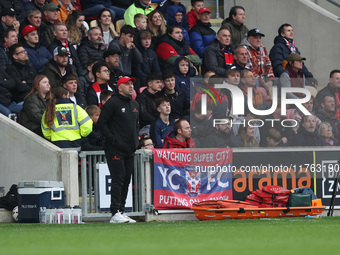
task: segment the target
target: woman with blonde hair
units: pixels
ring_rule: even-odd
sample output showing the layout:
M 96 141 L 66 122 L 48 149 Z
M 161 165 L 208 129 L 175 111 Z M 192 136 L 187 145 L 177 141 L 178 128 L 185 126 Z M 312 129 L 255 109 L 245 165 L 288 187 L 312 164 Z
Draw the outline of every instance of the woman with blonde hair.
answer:
M 92 24 L 91 22 L 91 27 L 98 27 L 101 29 L 103 37 L 103 43 L 106 48 L 108 48 L 109 43 L 116 37 L 118 36 L 113 23 L 112 13 L 111 13 L 110 9 L 106 8 L 102 8 L 98 13 L 96 20 Z
M 338 145 L 339 140 L 335 138 L 332 126 L 329 122 L 323 122 L 318 126 L 317 131 L 320 136 L 321 136 L 323 144 L 323 146 L 334 146 Z
M 255 135 L 255 131 L 254 126 L 251 126 L 246 123 L 244 124 L 246 125 L 240 125 L 238 132 L 239 135 L 243 143 L 244 147 L 259 147 L 259 145 L 254 136 Z
M 166 35 L 166 27 L 165 20 L 162 13 L 158 10 L 155 10 L 153 11 L 147 15 L 148 17 L 147 24 L 148 22 L 148 29 L 151 31 L 152 35 L 152 48 L 155 49 L 158 45 L 160 41 L 160 39 L 165 33 Z
M 69 37 L 69 41 L 73 44 L 77 46 L 79 46 L 81 42 L 82 39 L 88 35 L 88 30 L 84 24 L 85 16 L 82 11 L 78 10 L 76 10 L 69 14 L 67 19 L 65 23 L 68 31 Z
M 51 96 L 51 86 L 48 78 L 44 75 L 37 75 L 33 81 L 32 89 L 28 95 L 26 96 L 20 116 L 20 123 L 28 129 L 41 136 L 42 136 L 41 129 L 40 127 L 43 114 L 46 108 L 47 103 Z
M 84 109 L 72 102 L 69 98 L 69 93 L 64 87 L 58 87 L 54 92 L 54 97 L 49 102 L 42 118 L 42 122 L 41 126 L 42 132 L 45 138 L 61 148 L 72 149 L 80 151 L 81 143 L 81 138 L 89 135 L 92 131 L 93 122 Z

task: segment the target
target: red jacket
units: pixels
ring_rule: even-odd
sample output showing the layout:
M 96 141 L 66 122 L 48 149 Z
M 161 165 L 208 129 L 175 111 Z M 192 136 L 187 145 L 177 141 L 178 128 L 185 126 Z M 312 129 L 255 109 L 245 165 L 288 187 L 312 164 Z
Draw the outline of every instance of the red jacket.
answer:
M 181 141 L 177 139 L 175 134 L 174 131 L 171 131 L 166 137 L 163 148 L 171 149 L 172 148 L 196 148 L 196 146 L 194 140 L 190 138 L 185 141 L 186 142 L 181 142 Z
M 189 23 L 190 29 L 197 24 L 198 19 L 197 14 L 192 8 L 187 14 L 187 18 Z

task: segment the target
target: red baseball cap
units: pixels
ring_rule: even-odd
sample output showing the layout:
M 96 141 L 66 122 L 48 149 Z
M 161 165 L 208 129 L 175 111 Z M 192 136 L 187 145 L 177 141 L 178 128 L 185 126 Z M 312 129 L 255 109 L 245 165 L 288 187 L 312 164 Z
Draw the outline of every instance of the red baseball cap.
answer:
M 122 77 L 119 79 L 117 84 L 117 88 L 121 85 L 119 84 L 126 83 L 131 80 L 132 82 L 136 82 L 136 79 L 132 77 L 129 77 L 125 76 L 123 77 Z
M 208 8 L 204 7 L 200 8 L 200 9 L 198 13 L 199 15 L 205 12 L 211 13 L 211 12 Z
M 22 31 L 22 34 L 24 38 L 25 36 L 25 35 L 34 31 L 34 30 L 38 30 L 41 28 L 37 27 L 36 27 L 32 25 L 28 25 L 24 27 Z

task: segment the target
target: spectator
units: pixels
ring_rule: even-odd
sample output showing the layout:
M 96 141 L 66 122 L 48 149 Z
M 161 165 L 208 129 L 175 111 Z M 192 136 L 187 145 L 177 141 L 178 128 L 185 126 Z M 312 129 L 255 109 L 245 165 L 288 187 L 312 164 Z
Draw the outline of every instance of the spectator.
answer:
M 122 71 L 120 71 L 119 66 L 120 60 L 119 58 L 121 54 L 121 52 L 114 49 L 110 49 L 112 50 L 107 50 L 104 54 L 105 63 L 108 65 L 110 72 L 110 78 L 109 83 L 114 91 L 117 93 L 118 93 L 117 87 L 117 83 L 120 77 L 124 76 L 124 75 Z
M 240 72 L 241 72 L 246 69 L 249 70 L 251 70 L 247 66 L 249 58 L 248 57 L 248 53 L 247 49 L 243 46 L 240 45 L 235 49 L 233 57 L 234 57 L 234 63 L 231 67 L 231 69 L 236 69 Z
M 49 48 L 50 44 L 54 41 L 55 37 L 54 32 L 54 26 L 60 23 L 61 23 L 58 19 L 58 15 L 59 7 L 54 3 L 49 3 L 43 6 L 44 13 L 44 19 L 42 19 L 41 30 L 41 34 L 43 39 L 42 41 L 42 45 L 48 48 Z
M 81 92 L 78 92 L 78 77 L 71 73 L 62 77 L 62 85 L 69 93 L 69 98 L 74 104 L 78 105 L 84 109 L 87 107 L 86 101 Z
M 204 74 L 208 71 L 213 71 L 222 77 L 224 77 L 227 70 L 229 70 L 234 62 L 232 53 L 234 48 L 230 44 L 230 31 L 222 27 L 217 33 L 217 39 L 213 40 L 209 46 L 205 50 L 203 54 L 202 73 Z
M 126 199 L 134 165 L 134 153 L 138 145 L 138 126 L 139 106 L 137 102 L 131 98 L 134 90 L 133 84 L 134 78 L 126 77 L 122 77 L 118 82 L 117 86 L 119 91 L 117 95 L 113 95 L 109 101 L 103 106 L 101 114 L 98 123 L 100 129 L 105 138 L 105 144 L 104 148 L 107 161 L 111 176 L 111 202 L 110 209 L 113 215 L 109 223 L 123 223 L 125 222 L 134 223 L 135 221 L 128 217 L 124 212 Z
M 159 68 L 158 58 L 154 50 L 151 49 L 151 39 L 152 35 L 150 31 L 146 30 L 147 31 L 141 31 L 137 36 L 136 42 L 136 46 L 142 55 L 143 61 L 142 63 L 136 64 L 133 65 L 134 73 L 136 77 L 140 79 L 140 85 L 142 85 L 146 84 L 146 79 L 148 74 L 151 73 L 156 73 L 160 75 L 161 73 L 160 66 Z
M 186 92 L 182 89 L 176 89 L 175 86 L 175 75 L 172 71 L 168 70 L 167 70 L 163 72 L 162 76 L 163 82 L 165 86 L 164 87 L 161 91 L 157 92 L 156 97 L 159 98 L 164 97 L 168 97 L 170 101 L 171 105 L 171 109 L 170 118 L 171 119 L 177 120 L 183 118 L 189 120 L 189 111 L 190 105 L 186 98 Z
M 318 127 L 317 132 L 318 130 L 318 133 L 321 137 L 322 138 L 323 146 L 336 146 L 339 144 L 339 140 L 338 139 L 334 137 L 333 130 L 333 129 L 330 123 L 326 122 L 322 122 Z
M 109 46 L 109 50 L 113 50 L 121 52 L 121 55 L 119 64 L 119 68 L 123 73 L 125 75 L 130 76 L 131 74 L 132 63 L 138 64 L 143 62 L 141 61 L 143 61 L 141 53 L 138 50 L 133 42 L 135 34 L 134 28 L 128 25 L 124 25 L 121 29 L 120 34 L 121 32 L 119 39 L 118 37 L 116 38 L 112 41 L 111 42 Z
M 318 103 L 317 109 L 319 109 L 322 107 L 320 106 L 321 98 L 325 95 L 332 95 L 334 99 L 335 103 L 335 108 L 336 118 L 340 120 L 340 98 L 339 94 L 340 86 L 340 70 L 333 70 L 330 72 L 330 76 L 328 85 L 322 89 L 317 93 L 316 99 Z
M 238 135 L 241 124 L 245 125 L 248 124 L 254 126 L 254 132 L 255 132 L 254 136 L 258 144 L 260 143 L 261 139 L 260 135 L 260 131 L 259 126 L 256 120 L 257 116 L 251 112 L 250 112 L 249 108 L 245 108 L 245 114 L 244 116 L 240 116 L 234 121 L 232 127 L 234 136 Z
M 295 53 L 291 53 L 287 58 L 288 63 L 287 64 L 284 72 L 281 74 L 279 82 L 280 87 L 304 88 L 305 86 L 305 77 L 303 73 L 302 72 L 303 60 L 307 60 L 299 55 L 300 54 Z M 287 93 L 285 97 L 295 99 L 299 98 L 304 97 L 304 94 L 300 93 Z
M 151 0 L 136 0 L 133 4 L 128 7 L 124 15 L 125 25 L 129 25 L 135 28 L 134 20 L 134 16 L 139 13 L 144 14 L 142 15 L 147 15 L 153 11 L 154 9 L 150 6 Z
M 58 11 L 58 20 L 59 20 L 63 23 L 65 23 L 70 13 L 76 10 L 73 5 L 71 0 L 51 0 L 50 3 L 55 3 L 60 8 Z
M 44 137 L 60 148 L 77 150 L 80 151 L 81 142 L 81 138 L 89 135 L 92 131 L 92 121 L 84 109 L 79 106 L 74 104 L 68 97 L 68 92 L 64 87 L 60 87 L 55 90 L 53 98 L 49 102 L 42 118 L 42 122 L 41 126 Z
M 274 80 L 275 80 L 272 67 L 271 62 L 269 58 L 267 50 L 262 44 L 262 39 L 265 35 L 261 33 L 259 29 L 256 28 L 249 31 L 247 37 L 242 40 L 241 44 L 247 49 L 248 55 L 248 62 L 247 67 L 253 72 L 254 76 L 259 84 L 261 86 L 265 88 L 267 93 L 270 91 Z
M 14 28 L 17 34 L 19 33 L 19 29 L 20 25 L 19 21 L 16 18 L 16 13 L 14 9 L 12 8 L 6 8 L 1 10 L 0 15 L 1 19 L 0 24 L 0 37 L 1 41 L 4 40 L 5 33 L 7 29 L 12 28 Z M 0 5 L 0 10 L 1 8 L 1 3 Z
M 101 92 L 100 97 L 100 101 L 102 106 L 111 98 L 114 93 L 113 92 L 108 90 L 105 90 Z
M 229 17 L 224 20 L 221 25 L 222 25 L 221 28 L 226 28 L 231 34 L 231 45 L 235 46 L 235 47 L 239 45 L 243 39 L 247 36 L 248 30 L 248 28 L 244 25 L 245 21 L 245 9 L 241 6 L 234 6 L 230 9 L 229 16 Z
M 0 68 L 4 70 L 5 71 L 6 69 L 11 63 L 10 59 L 8 57 L 8 48 L 14 44 L 18 43 L 18 37 L 16 32 L 14 28 L 10 28 L 6 30 L 4 37 L 4 43 L 0 42 L 0 64 L 1 64 Z
M 53 31 L 55 38 L 48 47 L 49 51 L 52 53 L 57 47 L 61 46 L 65 47 L 68 53 L 69 61 L 68 59 L 69 64 L 73 65 L 76 67 L 77 73 L 78 75 L 82 75 L 84 72 L 77 52 L 75 48 L 68 40 L 68 33 L 66 25 L 63 23 L 59 23 L 54 26 L 54 30 Z
M 89 29 L 88 33 L 88 37 L 83 39 L 79 47 L 78 51 L 79 59 L 83 69 L 86 69 L 86 65 L 88 61 L 88 59 L 95 57 L 102 58 L 100 59 L 104 60 L 103 56 L 106 49 L 105 45 L 102 43 L 102 33 L 100 28 L 98 27 L 93 27 Z
M 80 44 L 82 39 L 88 36 L 88 30 L 84 25 L 85 16 L 83 12 L 79 10 L 74 10 L 76 11 L 71 12 L 65 22 L 66 28 L 67 26 L 68 35 L 68 39 L 73 46 L 77 49 L 77 48 Z
M 319 101 L 320 107 L 317 112 L 316 115 L 320 120 L 322 122 L 327 122 L 331 124 L 333 133 L 337 139 L 338 138 L 340 137 L 340 121 L 336 118 L 335 113 L 335 101 L 332 95 L 327 95 L 327 94 L 321 97 L 320 103 Z
M 20 124 L 38 135 L 43 136 L 41 129 L 41 125 L 42 117 L 47 105 L 48 100 L 50 100 L 52 96 L 51 93 L 51 88 L 50 83 L 48 79 L 45 75 L 37 75 L 34 79 L 31 92 L 27 96 L 24 101 L 23 107 L 20 116 Z
M 276 77 L 280 77 L 284 70 L 283 64 L 286 63 L 287 58 L 291 53 L 295 53 L 300 54 L 300 52 L 295 45 L 293 27 L 286 23 L 281 25 L 278 31 L 278 36 L 275 37 L 274 41 L 274 45 L 270 51 L 269 57 L 270 57 L 272 63 L 273 71 Z M 312 73 L 308 71 L 304 64 L 303 65 L 302 72 L 309 81 L 309 84 L 314 86 L 318 83 L 316 79 L 314 79 Z
M 169 12 L 168 12 L 170 7 L 173 5 L 176 5 L 180 7 L 185 15 L 183 17 L 182 24 L 184 28 L 188 31 L 189 31 L 189 25 L 188 20 L 186 14 L 186 7 L 179 1 L 181 0 L 164 0 L 158 5 L 157 10 L 159 10 L 163 15 L 166 22 L 169 22 L 170 16 Z
M 238 133 L 242 141 L 243 145 L 243 147 L 259 147 L 259 145 L 256 139 L 255 138 L 255 131 L 254 126 L 252 126 L 247 123 L 244 124 L 246 125 L 240 125 L 239 128 Z
M 156 50 L 156 53 L 159 58 L 165 62 L 160 64 L 165 70 L 168 66 L 170 68 L 174 68 L 175 60 L 180 56 L 185 56 L 189 59 L 190 63 L 194 66 L 200 66 L 200 58 L 190 47 L 183 39 L 182 29 L 178 25 L 174 25 L 167 28 L 167 33 L 162 37 L 161 41 Z
M 185 91 L 186 95 L 187 102 L 190 102 L 191 98 L 190 99 L 191 94 L 190 94 L 192 87 L 191 89 L 190 76 L 190 63 L 188 58 L 184 56 L 181 56 L 176 59 L 175 64 L 175 75 L 176 85 L 176 89 L 181 89 Z
M 207 134 L 204 138 L 202 144 L 202 148 L 224 148 L 228 147 L 232 148 L 239 147 L 243 147 L 243 144 L 239 136 L 235 136 L 232 131 L 231 124 L 232 117 L 228 117 L 222 116 L 224 117 L 220 120 L 216 121 L 215 124 L 213 131 Z
M 245 106 L 247 106 L 248 102 L 248 94 L 249 90 L 252 91 L 252 101 L 251 101 L 254 107 L 259 110 L 265 110 L 270 108 L 270 106 L 263 95 L 257 90 L 255 86 L 256 84 L 255 78 L 253 73 L 249 70 L 243 70 L 241 73 L 241 80 L 240 87 L 245 97 L 244 96 L 245 102 Z
M 157 110 L 159 112 L 159 116 L 156 121 L 152 123 L 150 131 L 150 135 L 155 144 L 155 148 L 163 148 L 164 142 L 167 135 L 172 131 L 173 131 L 174 120 L 169 118 L 171 111 L 171 106 L 169 98 L 165 97 L 163 98 L 159 98 L 156 100 Z
M 111 13 L 112 16 L 115 21 L 115 22 L 124 18 L 125 9 L 114 6 L 112 4 L 111 0 L 83 0 L 81 4 L 82 4 L 82 9 L 85 15 L 88 16 L 96 16 L 101 9 L 106 8 L 110 9 Z
M 41 31 L 40 30 L 42 15 L 41 11 L 37 9 L 30 9 L 27 13 L 27 18 L 21 23 L 19 31 L 19 35 L 22 35 L 22 29 L 28 25 L 31 25 L 37 28 L 37 31 L 40 39 L 41 35 Z
M 92 72 L 96 80 L 96 82 L 92 84 L 92 86 L 88 88 L 86 95 L 86 100 L 88 105 L 96 105 L 100 107 L 101 109 L 101 106 L 100 95 L 102 91 L 107 90 L 113 91 L 112 85 L 109 85 L 108 81 L 110 80 L 110 72 L 109 67 L 103 62 L 101 61 L 95 64 L 94 64 L 92 68 Z
M 110 10 L 106 8 L 102 9 L 102 11 L 101 9 L 97 15 L 96 22 L 95 26 L 99 27 L 102 33 L 103 38 L 103 43 L 106 48 L 108 47 L 110 42 L 116 37 L 118 37 L 118 35 L 115 29 L 113 22 L 112 16 Z
M 139 149 L 150 149 L 154 148 L 154 145 L 152 139 L 151 140 L 150 136 L 145 136 L 139 140 L 138 150 Z
M 316 120 L 314 115 L 304 115 L 302 118 L 300 128 L 299 126 L 298 133 L 293 137 L 292 141 L 292 145 L 295 146 L 323 146 L 323 142 L 321 137 L 320 137 L 316 131 Z
M 191 131 L 190 125 L 188 121 L 183 119 L 182 119 L 175 121 L 174 127 L 174 131 L 171 131 L 167 136 L 165 140 L 163 148 L 171 149 L 176 148 L 196 148 L 195 142 L 191 137 Z
M 8 10 L 12 8 L 15 12 L 16 18 L 20 24 L 26 18 L 26 14 L 22 1 L 18 0 L 1 0 L 0 5 L 0 13 L 4 11 Z M 0 16 L 4 16 L 2 15 L 0 15 Z
M 81 150 L 84 151 L 96 151 L 103 150 L 104 148 L 105 141 L 104 137 L 98 127 L 97 123 L 100 116 L 101 110 L 98 106 L 94 105 L 90 105 L 85 109 L 87 113 L 91 119 L 93 123 L 92 132 L 86 137 L 82 138 L 81 145 Z
M 68 53 L 65 47 L 59 46 L 53 51 L 53 57 L 47 64 L 43 72 L 43 74 L 47 76 L 49 79 L 53 93 L 56 88 L 62 86 L 61 78 L 67 74 L 71 73 L 77 76 L 77 74 L 76 69 L 74 65 L 70 65 L 68 61 L 69 59 Z
M 187 17 L 190 28 L 190 29 L 196 25 L 198 18 L 198 13 L 201 8 L 204 7 L 204 0 L 191 0 L 192 9 L 187 13 Z
M 225 77 L 226 77 L 225 80 L 227 83 L 233 85 L 238 86 L 240 82 L 240 76 L 241 72 L 236 69 L 230 69 L 226 72 Z
M 137 96 L 136 100 L 140 106 L 139 117 L 139 121 L 141 130 L 140 131 L 140 135 L 149 135 L 150 129 L 151 124 L 158 118 L 159 114 L 157 110 L 156 99 L 156 93 L 162 89 L 162 79 L 160 75 L 156 74 L 149 74 L 147 78 L 147 88 L 143 90 L 143 92 Z
M 179 5 L 171 5 L 168 10 L 169 19 L 167 22 L 167 26 L 175 25 L 179 25 L 181 27 L 183 36 L 183 40 L 188 44 L 190 45 L 189 29 L 188 31 L 183 25 L 183 16 L 187 15 L 186 14 Z
M 23 46 L 27 52 L 30 61 L 33 66 L 36 70 L 38 74 L 42 73 L 48 61 L 52 60 L 52 56 L 51 54 L 45 47 L 40 45 L 39 41 L 38 28 L 33 26 L 34 25 L 28 25 L 23 29 L 22 34 L 25 41 L 24 45 Z
M 18 43 L 11 46 L 9 49 L 8 55 L 12 62 L 13 63 L 7 67 L 6 71 L 10 76 L 14 78 L 16 85 L 14 92 L 13 90 L 13 95 L 12 100 L 18 102 L 22 102 L 27 95 L 31 90 L 34 77 L 38 74 L 33 66 L 29 65 L 29 60 L 27 52 L 22 45 Z
M 140 32 L 147 29 L 148 23 L 147 25 L 148 17 L 146 15 L 139 13 L 137 13 L 134 17 L 134 24 L 136 28 L 136 32 Z
M 87 63 L 87 74 L 82 76 L 79 76 L 79 79 L 80 91 L 82 91 L 82 94 L 85 98 L 88 89 L 95 81 L 95 77 L 92 72 L 92 69 L 93 65 L 102 60 L 99 58 L 90 58 Z
M 15 80 L 10 76 L 2 69 L 0 67 L 0 113 L 6 116 L 8 116 L 12 113 L 19 114 L 22 108 L 23 102 L 16 103 L 15 101 L 12 101 L 12 92 L 14 89 L 16 85 L 15 84 Z
M 158 10 L 155 10 L 148 14 L 147 26 L 150 31 L 151 31 L 152 35 L 152 49 L 156 49 L 160 42 L 162 36 L 166 34 L 166 25 L 165 20 L 162 13 Z
M 210 14 L 211 14 L 209 9 L 205 7 L 204 7 L 199 10 L 198 15 L 198 19 L 197 23 L 190 31 L 190 44 L 193 50 L 201 57 L 203 57 L 203 54 L 205 50 L 215 38 L 217 40 L 216 33 L 211 27 L 210 18 Z
M 277 129 L 273 128 L 270 128 L 266 134 L 265 139 L 265 143 L 263 143 L 263 147 L 272 147 L 270 148 L 276 147 L 280 147 L 278 146 L 282 145 L 282 138 L 280 133 Z M 263 138 L 261 142 L 264 140 Z
M 43 8 L 46 3 L 46 0 L 31 0 L 33 1 L 24 2 L 24 7 L 27 13 L 31 10 L 34 9 L 36 9 L 40 11 L 43 16 L 44 9 L 43 11 Z

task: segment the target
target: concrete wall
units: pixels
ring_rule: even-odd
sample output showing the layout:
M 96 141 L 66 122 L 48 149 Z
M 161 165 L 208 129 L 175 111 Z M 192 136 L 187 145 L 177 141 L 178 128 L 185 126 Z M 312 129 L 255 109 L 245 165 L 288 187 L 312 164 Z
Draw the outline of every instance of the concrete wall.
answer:
M 20 181 L 29 180 L 40 180 L 63 181 L 65 186 L 66 204 L 74 205 L 79 203 L 78 178 L 78 154 L 74 151 L 63 151 L 49 142 L 33 133 L 10 119 L 0 114 L 0 186 L 4 186 L 7 193 L 12 184 L 16 184 Z
M 277 33 L 279 26 L 284 23 L 288 23 L 292 25 L 294 30 L 294 40 L 302 55 L 308 59 L 304 62 L 308 68 L 313 74 L 315 78 L 319 80 L 319 87 L 325 86 L 328 81 L 328 77 L 331 70 L 340 68 L 339 60 L 340 58 L 339 44 L 340 40 L 340 22 L 337 16 L 331 13 L 314 3 L 314 1 L 308 0 L 235 0 L 236 4 L 244 7 L 246 11 L 246 24 L 249 29 L 257 27 L 266 35 L 263 39 L 263 44 L 269 51 L 273 45 L 273 41 Z M 225 17 L 227 17 L 232 4 L 225 2 Z

